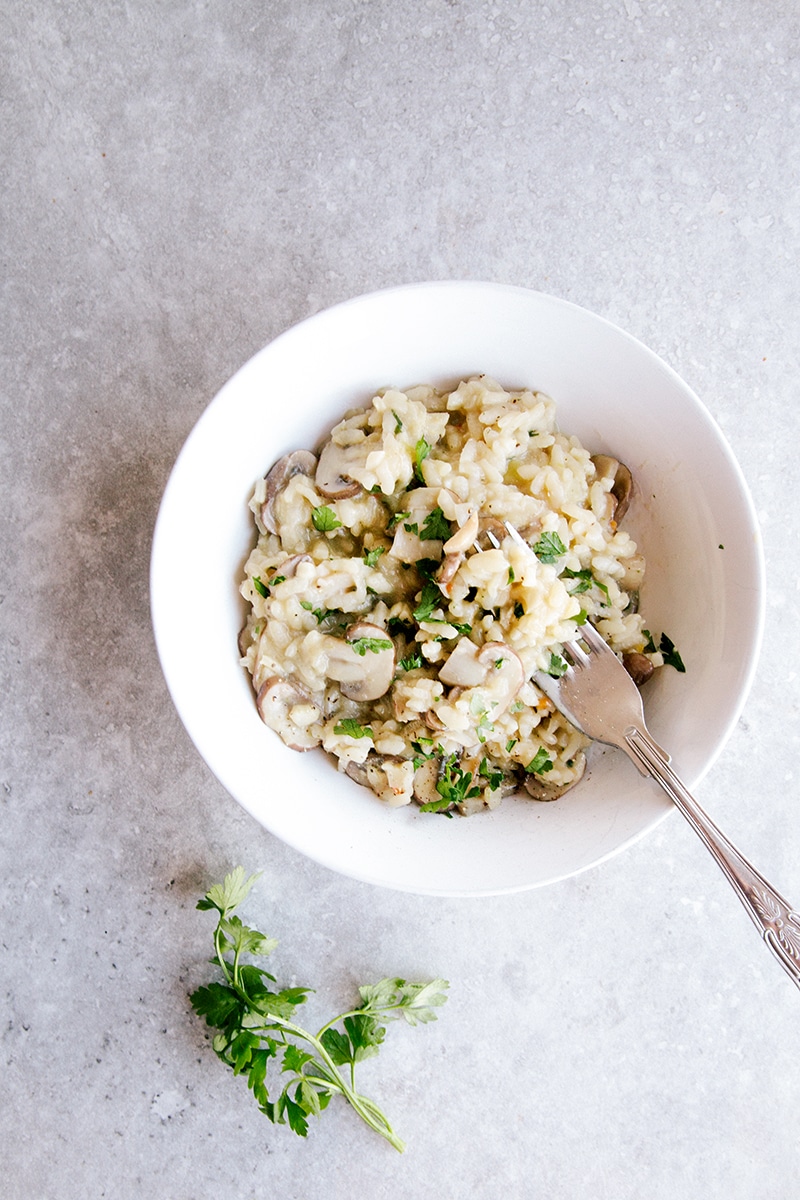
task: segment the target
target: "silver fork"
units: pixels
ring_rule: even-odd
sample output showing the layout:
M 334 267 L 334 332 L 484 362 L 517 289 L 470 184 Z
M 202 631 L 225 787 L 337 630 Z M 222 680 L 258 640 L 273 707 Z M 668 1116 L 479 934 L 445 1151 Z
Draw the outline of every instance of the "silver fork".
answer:
M 590 738 L 624 750 L 642 775 L 653 778 L 686 818 L 721 867 L 765 941 L 794 983 L 800 987 L 800 914 L 763 878 L 707 815 L 670 766 L 670 756 L 654 741 L 647 729 L 639 689 L 597 630 L 587 622 L 581 629 L 579 640 L 566 643 L 564 649 L 569 662 L 565 673 L 557 678 L 539 671 L 534 677 L 537 685 L 577 728 Z

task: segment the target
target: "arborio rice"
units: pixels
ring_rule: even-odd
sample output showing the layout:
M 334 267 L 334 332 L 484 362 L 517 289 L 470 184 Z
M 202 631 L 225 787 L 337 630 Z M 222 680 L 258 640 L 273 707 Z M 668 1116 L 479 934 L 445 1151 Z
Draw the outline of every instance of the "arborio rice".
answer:
M 576 438 L 557 432 L 553 400 L 531 390 L 507 391 L 489 377 L 464 380 L 451 392 L 427 386 L 380 391 L 366 408 L 353 410 L 335 427 L 319 456 L 299 450 L 281 459 L 257 485 L 251 503 L 259 535 L 240 590 L 251 607 L 239 644 L 263 720 L 297 751 L 323 746 L 345 771 L 393 807 L 415 801 L 426 811 L 473 813 L 522 788 L 536 800 L 554 799 L 582 777 L 588 740 L 559 713 L 531 680 L 535 671 L 563 672 L 562 643 L 579 636 L 581 623 L 590 619 L 639 682 L 663 663 L 636 608 L 646 564 L 629 534 L 619 527 L 630 497 L 630 472 L 613 458 L 591 455 Z M 522 534 L 522 545 L 508 532 L 506 521 Z

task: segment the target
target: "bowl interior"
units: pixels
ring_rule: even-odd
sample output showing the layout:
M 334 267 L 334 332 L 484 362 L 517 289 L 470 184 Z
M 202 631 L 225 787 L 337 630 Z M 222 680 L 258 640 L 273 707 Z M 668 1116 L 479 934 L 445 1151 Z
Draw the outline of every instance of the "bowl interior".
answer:
M 641 605 L 653 633 L 667 632 L 684 656 L 686 675 L 666 667 L 644 690 L 648 724 L 691 789 L 719 753 L 741 710 L 755 668 L 763 616 L 763 571 L 758 529 L 743 478 L 718 428 L 688 386 L 652 352 L 610 323 L 567 302 L 518 288 L 476 283 L 442 283 L 390 289 L 338 305 L 289 330 L 253 358 L 224 386 L 195 427 L 177 460 L 162 501 L 153 544 L 151 579 L 152 614 L 159 655 L 172 698 L 194 743 L 222 784 L 266 828 L 311 858 L 355 878 L 403 890 L 448 895 L 489 894 L 538 886 L 581 871 L 620 850 L 655 825 L 670 808 L 656 786 L 642 779 L 621 753 L 594 747 L 589 771 L 579 787 L 551 805 L 507 798 L 496 812 L 453 821 L 409 807 L 392 811 L 346 777 L 321 750 L 301 754 L 288 750 L 257 716 L 248 677 L 237 661 L 237 636 L 245 614 L 237 586 L 254 534 L 247 502 L 254 482 L 280 455 L 296 447 L 314 447 L 348 407 L 368 403 L 377 387 L 445 384 L 475 374 L 491 374 L 507 387 L 530 386 L 554 397 L 561 430 L 576 434 L 591 451 L 607 451 L 629 464 L 638 494 L 626 523 L 648 560 Z

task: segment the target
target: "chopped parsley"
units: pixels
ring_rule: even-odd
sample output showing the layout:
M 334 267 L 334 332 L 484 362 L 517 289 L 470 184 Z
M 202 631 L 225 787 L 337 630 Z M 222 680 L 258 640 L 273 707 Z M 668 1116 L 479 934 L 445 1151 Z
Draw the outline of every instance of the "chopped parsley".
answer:
M 422 654 L 417 651 L 411 653 L 407 656 L 399 660 L 398 666 L 404 671 L 409 671 L 423 666 Z
M 537 558 L 543 563 L 551 564 L 567 553 L 567 549 L 557 533 L 548 531 L 543 533 L 537 543 L 532 547 Z
M 445 517 L 440 507 L 435 507 L 425 520 L 420 533 L 421 540 L 439 540 L 446 541 L 451 537 L 451 526 Z
M 387 532 L 393 530 L 401 521 L 410 516 L 410 512 L 406 511 L 398 511 L 391 516 L 387 525 Z
M 435 575 L 441 564 L 438 559 L 425 557 L 416 561 L 415 565 L 418 572 L 421 577 L 426 580 L 433 580 Z
M 420 438 L 416 444 L 414 452 L 414 474 L 418 481 L 424 484 L 425 480 L 421 468 L 424 461 L 430 454 L 430 445 L 424 438 Z
M 568 669 L 568 664 L 563 657 L 551 651 L 550 660 L 549 664 L 546 670 L 547 674 L 553 677 L 558 678 L 564 675 Z
M 565 578 L 579 581 L 576 586 L 572 588 L 570 594 L 575 595 L 581 594 L 587 592 L 594 586 L 600 589 L 605 595 L 607 602 L 609 599 L 609 594 L 607 586 L 595 579 L 590 569 L 574 570 L 565 568 L 561 575 Z
M 373 730 L 368 726 L 363 727 L 353 718 L 345 718 L 334 726 L 334 733 L 338 735 L 343 735 L 358 739 L 366 737 L 374 740 Z
M 514 614 L 515 618 L 519 619 L 526 614 L 522 602 L 517 601 L 514 606 Z
M 427 620 L 432 614 L 436 608 L 440 606 L 442 597 L 438 585 L 432 580 L 426 580 L 422 589 L 419 602 L 413 613 L 414 618 L 418 623 Z
M 419 535 L 419 528 L 417 523 L 413 522 L 405 522 L 403 528 L 408 532 L 415 535 Z
M 377 654 L 384 650 L 392 650 L 392 642 L 388 639 L 368 637 L 360 637 L 348 642 L 352 648 L 359 656 L 364 657 L 368 651 Z
M 399 433 L 403 429 L 403 425 L 402 421 L 398 415 L 395 410 L 391 410 L 393 416 L 395 420 L 395 433 Z
M 310 601 L 301 601 L 301 607 L 310 612 L 311 612 L 316 619 L 318 624 L 320 624 L 336 610 L 319 609 L 315 609 Z
M 332 509 L 329 506 L 323 505 L 313 509 L 311 516 L 314 527 L 318 532 L 329 532 L 341 527 L 342 523 L 338 518 Z
M 481 793 L 480 787 L 473 784 L 472 772 L 465 772 L 458 763 L 458 754 L 455 752 L 443 761 L 441 775 L 435 787 L 441 799 L 429 802 L 420 806 L 421 811 L 430 812 L 443 812 L 449 807 L 463 803 L 467 799 L 477 798 Z
M 553 770 L 554 764 L 544 747 L 540 747 L 533 758 L 527 765 L 524 770 L 528 773 L 543 774 Z
M 267 598 L 269 594 L 269 589 L 258 576 L 252 578 L 253 587 L 262 598 Z
M 364 561 L 367 566 L 371 568 L 375 568 L 380 558 L 385 552 L 385 547 L 379 546 L 371 550 L 365 550 L 363 556 Z
M 664 658 L 665 665 L 670 665 L 677 671 L 681 673 L 685 673 L 686 669 L 680 654 L 672 641 L 666 634 L 662 634 L 659 648 Z
M 491 790 L 495 791 L 499 789 L 503 780 L 503 772 L 500 770 L 493 770 L 487 758 L 484 757 L 481 761 L 479 769 L 479 775 L 487 781 Z

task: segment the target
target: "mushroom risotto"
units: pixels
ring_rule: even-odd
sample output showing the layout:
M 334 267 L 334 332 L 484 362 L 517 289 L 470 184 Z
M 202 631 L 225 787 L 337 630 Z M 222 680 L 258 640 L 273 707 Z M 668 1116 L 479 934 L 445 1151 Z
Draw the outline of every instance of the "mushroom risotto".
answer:
M 581 778 L 588 743 L 532 682 L 535 671 L 563 674 L 562 642 L 578 637 L 581 624 L 590 619 L 640 683 L 664 662 L 636 609 L 645 563 L 630 535 L 620 528 L 633 489 L 629 470 L 613 458 L 589 453 L 576 438 L 557 431 L 553 400 L 533 390 L 507 391 L 489 377 L 465 380 L 450 392 L 427 386 L 379 391 L 367 407 L 351 411 L 333 430 L 318 456 L 302 449 L 281 458 L 257 485 L 251 503 L 259 535 L 240 590 L 251 608 L 239 642 L 263 721 L 296 751 L 323 746 L 346 773 L 395 807 L 414 801 L 427 811 L 471 813 L 496 806 L 505 794 L 523 789 L 536 800 L 553 800 Z

